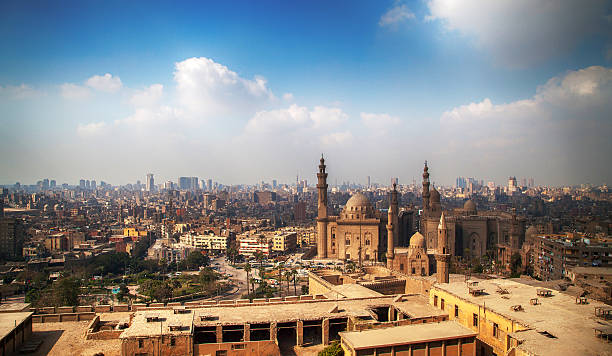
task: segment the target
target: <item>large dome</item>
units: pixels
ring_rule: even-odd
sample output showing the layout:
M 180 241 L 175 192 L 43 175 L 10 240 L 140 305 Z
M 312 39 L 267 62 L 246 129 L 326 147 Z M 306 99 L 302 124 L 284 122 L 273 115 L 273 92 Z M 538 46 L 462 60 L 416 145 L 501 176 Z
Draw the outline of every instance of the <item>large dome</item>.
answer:
M 363 217 L 371 217 L 373 214 L 373 208 L 371 203 L 367 197 L 363 193 L 359 192 L 351 197 L 347 202 L 343 210 L 344 213 L 347 214 L 357 214 L 360 213 L 366 215 Z M 347 219 L 350 215 L 346 215 Z M 355 219 L 357 216 L 355 215 Z
M 476 205 L 471 199 L 466 201 L 463 208 L 464 208 L 464 211 L 469 212 L 476 212 Z
M 410 239 L 410 247 L 417 248 L 425 248 L 425 243 L 426 241 L 424 237 L 420 232 L 416 232 Z

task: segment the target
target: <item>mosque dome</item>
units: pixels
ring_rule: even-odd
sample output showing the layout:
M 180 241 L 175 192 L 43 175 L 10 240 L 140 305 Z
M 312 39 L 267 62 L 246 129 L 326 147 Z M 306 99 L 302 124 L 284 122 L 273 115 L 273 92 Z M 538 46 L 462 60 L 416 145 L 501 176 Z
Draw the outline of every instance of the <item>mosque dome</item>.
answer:
M 430 192 L 430 200 L 431 202 L 435 202 L 439 203 L 440 201 L 440 194 L 434 187 Z
M 351 197 L 347 202 L 344 208 L 344 214 L 356 214 L 361 213 L 366 215 L 363 217 L 369 217 L 373 216 L 373 208 L 371 203 L 367 197 L 363 193 L 359 192 Z
M 415 248 L 425 248 L 425 243 L 426 241 L 424 237 L 420 232 L 416 232 L 410 239 L 410 247 Z
M 463 206 L 464 211 L 469 212 L 475 213 L 477 211 L 476 204 L 470 199 L 465 202 L 464 207 Z

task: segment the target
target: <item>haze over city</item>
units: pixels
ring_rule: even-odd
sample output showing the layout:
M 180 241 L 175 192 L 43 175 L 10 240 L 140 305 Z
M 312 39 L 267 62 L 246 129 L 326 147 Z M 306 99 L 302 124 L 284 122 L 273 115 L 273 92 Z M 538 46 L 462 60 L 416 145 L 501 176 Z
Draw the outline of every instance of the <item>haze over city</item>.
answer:
M 249 2 L 245 1 L 195 3 L 133 2 L 35 2 L 5 1 L 0 4 L 0 101 L 2 129 L 0 133 L 0 184 L 33 184 L 44 177 L 75 185 L 83 177 L 119 184 L 134 183 L 152 171 L 160 182 L 183 176 L 209 177 L 226 184 L 249 184 L 264 181 L 294 182 L 296 173 L 306 179 L 314 174 L 312 162 L 323 152 L 330 163 L 330 181 L 365 182 L 368 175 L 373 181 L 388 184 L 390 177 L 399 177 L 401 185 L 412 183 L 427 158 L 436 172 L 436 184 L 453 184 L 456 176 L 472 176 L 503 185 L 509 176 L 532 177 L 541 185 L 605 184 L 611 182 L 612 124 L 612 24 L 609 1 L 506 1 L 496 2 L 434 0 L 424 1 Z

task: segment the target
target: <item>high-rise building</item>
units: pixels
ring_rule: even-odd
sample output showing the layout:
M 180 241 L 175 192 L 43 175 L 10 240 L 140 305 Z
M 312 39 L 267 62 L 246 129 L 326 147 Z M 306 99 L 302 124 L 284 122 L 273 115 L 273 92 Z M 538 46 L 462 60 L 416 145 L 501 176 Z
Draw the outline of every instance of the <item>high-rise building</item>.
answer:
M 517 182 L 516 177 L 509 177 L 508 182 L 508 194 L 511 195 L 515 192 L 517 191 Z
M 25 237 L 25 229 L 21 220 L 13 218 L 0 218 L 0 258 L 6 258 L 13 259 L 22 255 L 23 244 Z
M 96 190 L 96 181 L 94 180 L 91 181 L 91 186 L 90 186 L 92 190 Z
M 51 180 L 50 183 L 50 188 L 55 188 L 56 186 L 56 180 Z
M 278 188 L 277 187 L 277 181 L 275 178 L 273 181 L 272 179 L 272 184 L 274 189 Z
M 371 186 L 371 180 L 370 176 L 367 176 L 367 187 L 370 188 Z
M 213 183 L 212 179 L 208 179 L 207 188 L 210 191 L 214 190 L 213 189 Z
M 42 186 L 43 190 L 45 190 L 49 189 L 49 179 L 45 178 L 42 182 Z
M 534 187 L 534 179 L 532 176 L 530 179 L 529 177 L 528 187 Z
M 154 177 L 152 173 L 150 173 L 146 175 L 146 191 L 151 192 L 153 191 L 154 187 Z
M 80 179 L 79 183 L 79 187 L 82 189 L 85 189 L 86 185 L 85 181 L 84 179 Z
M 190 190 L 194 190 L 194 191 L 198 189 L 199 187 L 199 183 L 198 185 L 199 179 L 198 177 L 190 177 Z

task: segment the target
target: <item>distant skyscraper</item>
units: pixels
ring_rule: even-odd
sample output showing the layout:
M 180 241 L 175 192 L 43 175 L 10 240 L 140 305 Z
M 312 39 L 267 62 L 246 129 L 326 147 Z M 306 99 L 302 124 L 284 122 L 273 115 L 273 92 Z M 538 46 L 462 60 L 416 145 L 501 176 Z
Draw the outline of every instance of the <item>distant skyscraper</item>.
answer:
M 394 184 L 398 185 L 399 183 L 399 178 L 397 177 L 395 177 L 391 179 L 391 185 L 393 186 Z
M 199 183 L 198 185 L 199 179 L 198 177 L 190 177 L 190 190 L 194 190 L 194 191 L 198 189 L 199 187 Z
M 370 176 L 367 176 L 367 187 L 370 188 L 371 186 L 371 180 Z
M 152 173 L 148 173 L 150 174 L 147 174 L 146 183 L 146 191 L 150 192 L 153 191 L 154 187 L 154 177 Z
M 534 187 L 534 178 L 530 177 L 532 178 L 529 178 L 528 186 L 530 187 Z
M 91 182 L 91 188 L 92 190 L 96 190 L 96 182 L 97 181 L 93 180 Z
M 212 191 L 213 189 L 213 183 L 212 179 L 208 179 L 207 187 L 208 191 Z
M 277 187 L 277 181 L 275 178 L 273 181 L 272 179 L 272 184 L 274 189 L 278 188 Z
M 189 177 L 179 177 L 179 189 L 182 190 L 189 190 L 191 185 L 191 178 Z
M 45 178 L 42 182 L 42 186 L 43 190 L 45 190 L 49 189 L 49 179 Z
M 56 182 L 55 180 L 51 180 L 50 183 L 50 188 L 55 188 L 56 186 Z
M 85 188 L 88 189 L 90 189 L 90 180 L 86 180 L 85 184 Z
M 522 178 L 521 181 L 521 187 L 526 187 L 527 185 L 527 180 L 526 178 Z
M 510 195 L 514 192 L 517 191 L 517 182 L 516 177 L 509 177 L 508 182 L 508 192 Z
M 84 179 L 80 179 L 79 183 L 79 187 L 82 189 L 85 189 L 86 185 L 85 181 Z

